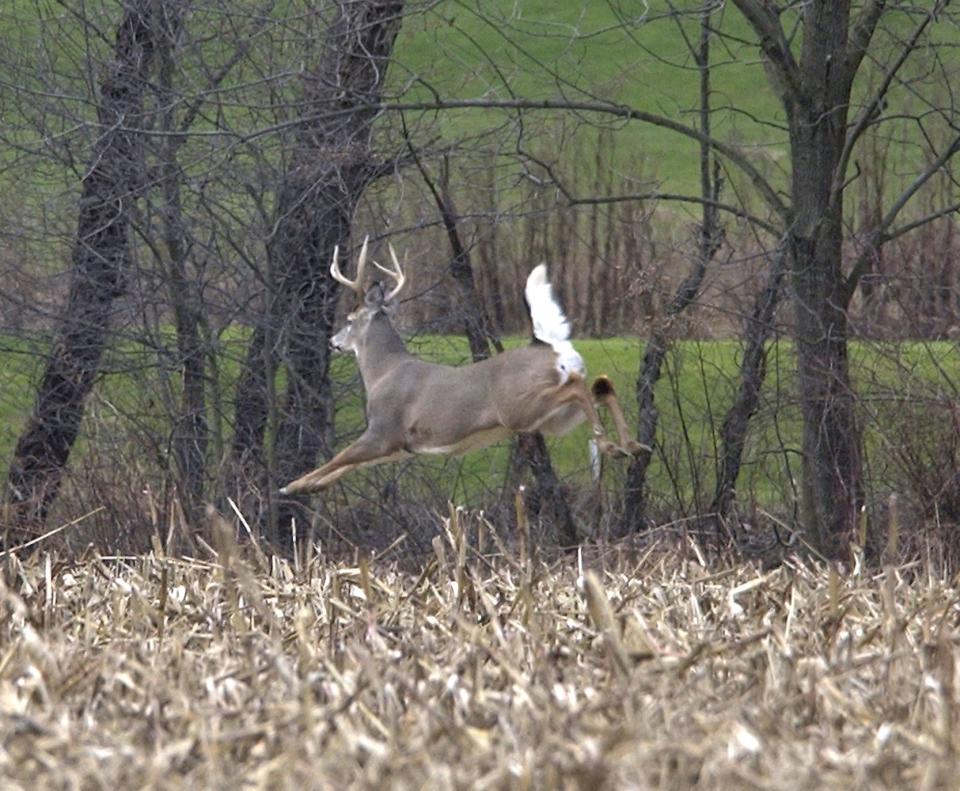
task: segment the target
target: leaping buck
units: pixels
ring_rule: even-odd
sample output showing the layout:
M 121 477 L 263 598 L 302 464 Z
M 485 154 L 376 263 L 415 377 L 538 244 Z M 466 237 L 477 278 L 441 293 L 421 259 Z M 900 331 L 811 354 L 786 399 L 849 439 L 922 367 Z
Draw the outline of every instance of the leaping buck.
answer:
M 392 269 L 373 263 L 395 282 L 388 292 L 376 281 L 365 292 L 362 286 L 367 255 L 367 238 L 358 258 L 356 278 L 351 281 L 340 272 L 335 248 L 330 271 L 333 278 L 356 293 L 358 301 L 345 326 L 330 340 L 334 350 L 355 352 L 367 396 L 367 428 L 359 438 L 324 465 L 285 486 L 280 493 L 290 495 L 322 490 L 355 468 L 396 460 L 415 454 L 456 454 L 490 445 L 514 433 L 539 431 L 551 435 L 564 435 L 585 419 L 591 423 L 598 448 L 605 453 L 635 454 L 646 447 L 629 438 L 627 425 L 609 378 L 597 377 L 588 393 L 585 383 L 585 363 L 569 341 L 570 325 L 552 294 L 545 264 L 538 265 L 527 278 L 525 294 L 533 325 L 534 341 L 527 347 L 512 349 L 471 365 L 452 367 L 423 361 L 409 353 L 389 317 L 391 303 L 404 286 L 405 276 L 391 246 Z M 594 403 L 603 404 L 610 410 L 620 438 L 620 446 L 607 439 Z

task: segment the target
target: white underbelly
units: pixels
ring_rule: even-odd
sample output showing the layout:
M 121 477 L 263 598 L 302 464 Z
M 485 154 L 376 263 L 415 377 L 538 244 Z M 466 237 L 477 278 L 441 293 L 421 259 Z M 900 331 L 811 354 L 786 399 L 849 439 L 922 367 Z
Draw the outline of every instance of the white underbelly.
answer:
M 585 420 L 586 416 L 581 408 L 575 404 L 566 404 L 549 413 L 531 429 L 552 436 L 561 436 L 568 433 Z
M 412 446 L 413 453 L 431 455 L 455 455 L 482 448 L 500 441 L 510 436 L 512 432 L 503 427 L 497 427 L 472 434 L 454 443 L 440 446 Z

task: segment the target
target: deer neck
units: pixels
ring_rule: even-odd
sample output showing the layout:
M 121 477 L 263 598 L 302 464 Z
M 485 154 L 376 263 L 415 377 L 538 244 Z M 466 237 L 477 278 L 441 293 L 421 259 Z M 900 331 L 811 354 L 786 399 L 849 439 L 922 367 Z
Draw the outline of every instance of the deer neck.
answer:
M 364 382 L 367 387 L 385 373 L 396 363 L 411 356 L 402 339 L 386 315 L 382 314 L 374 318 L 370 325 L 365 342 L 357 354 L 358 364 Z

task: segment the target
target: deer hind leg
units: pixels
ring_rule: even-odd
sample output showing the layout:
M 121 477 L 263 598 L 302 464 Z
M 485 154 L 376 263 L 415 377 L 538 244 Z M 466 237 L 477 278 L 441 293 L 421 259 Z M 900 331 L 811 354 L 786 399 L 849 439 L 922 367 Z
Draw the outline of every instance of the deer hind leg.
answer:
M 630 432 L 621 406 L 618 401 L 612 381 L 607 376 L 599 376 L 594 381 L 591 387 L 591 392 L 596 403 L 604 405 L 609 411 L 615 424 L 622 448 L 630 455 L 636 455 L 645 451 L 649 453 L 652 449 L 648 446 L 630 437 Z
M 584 381 L 579 377 L 571 377 L 567 382 L 561 385 L 551 393 L 551 399 L 555 405 L 575 404 L 581 408 L 592 428 L 598 449 L 605 454 L 612 454 L 631 455 L 631 451 L 614 443 L 608 438 L 596 408 L 594 398 L 587 390 Z M 625 439 L 626 425 L 624 420 L 622 427 L 621 440 Z M 622 420 L 622 409 L 619 416 Z M 617 427 L 621 431 L 619 423 Z
M 320 467 L 283 487 L 279 492 L 284 495 L 292 495 L 319 491 L 329 486 L 344 475 L 358 468 L 390 461 L 408 455 L 404 450 L 393 447 L 368 428 L 356 441 L 338 453 L 328 462 Z

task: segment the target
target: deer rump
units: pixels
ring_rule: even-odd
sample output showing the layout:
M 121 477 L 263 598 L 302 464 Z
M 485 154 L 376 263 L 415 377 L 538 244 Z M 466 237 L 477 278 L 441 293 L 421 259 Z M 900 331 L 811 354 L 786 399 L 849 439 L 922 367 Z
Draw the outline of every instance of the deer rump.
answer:
M 331 340 L 336 349 L 355 352 L 367 393 L 367 427 L 362 435 L 327 463 L 283 487 L 280 494 L 293 495 L 322 490 L 355 468 L 396 460 L 414 454 L 457 454 L 491 445 L 515 433 L 538 431 L 551 435 L 563 435 L 585 420 L 590 420 L 599 450 L 608 453 L 634 454 L 645 448 L 631 438 L 609 378 L 599 376 L 588 394 L 583 360 L 569 341 L 569 324 L 553 296 L 544 265 L 536 267 L 527 279 L 525 294 L 534 328 L 534 342 L 528 347 L 513 349 L 472 365 L 452 367 L 422 361 L 408 352 L 389 318 L 390 303 L 406 281 L 391 247 L 392 270 L 373 263 L 397 282 L 386 296 L 379 282 L 364 290 L 361 286 L 367 251 L 366 239 L 357 264 L 357 279 L 350 281 L 340 273 L 335 249 L 331 275 L 356 293 L 359 300 L 346 325 Z M 607 440 L 594 403 L 607 405 L 619 432 L 621 446 Z
M 368 420 L 371 426 L 378 421 L 395 426 L 403 426 L 402 450 L 408 453 L 439 454 L 456 454 L 490 445 L 519 432 L 539 431 L 551 435 L 564 435 L 586 419 L 587 415 L 578 403 L 557 399 L 566 390 L 584 386 L 581 375 L 564 378 L 556 364 L 557 355 L 551 347 L 539 343 L 528 347 L 510 350 L 489 359 L 464 367 L 452 367 L 432 364 L 414 359 L 397 365 L 387 386 L 368 390 Z

